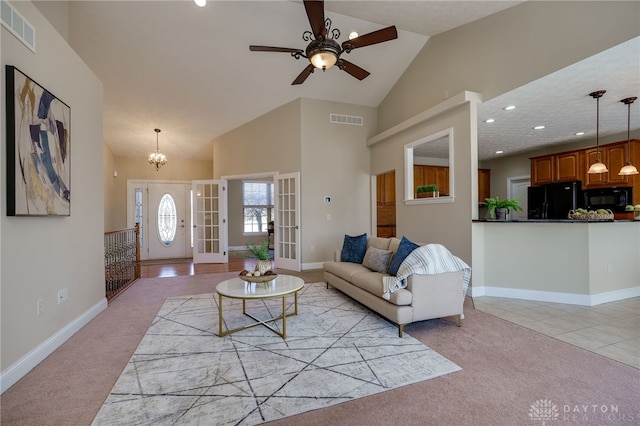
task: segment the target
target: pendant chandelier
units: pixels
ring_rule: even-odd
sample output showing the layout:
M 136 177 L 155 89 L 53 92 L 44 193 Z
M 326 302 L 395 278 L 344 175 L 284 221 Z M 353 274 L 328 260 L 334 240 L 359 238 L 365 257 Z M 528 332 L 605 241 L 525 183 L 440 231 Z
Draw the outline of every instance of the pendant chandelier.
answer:
M 594 163 L 590 167 L 588 171 L 589 174 L 599 174 L 608 172 L 606 165 L 602 163 L 600 158 L 599 143 L 599 101 L 600 97 L 606 93 L 606 90 L 601 90 L 588 94 L 597 100 L 597 110 L 596 133 L 596 159 Z
M 638 97 L 630 97 L 620 100 L 628 106 L 628 124 L 627 157 L 627 161 L 623 167 L 620 170 L 618 174 L 623 176 L 628 175 L 635 175 L 639 173 L 636 167 L 632 165 L 631 161 L 630 148 L 631 143 L 630 140 L 630 109 L 631 105 Z
M 167 163 L 167 157 L 159 151 L 159 143 L 158 141 L 161 130 L 157 128 L 153 130 L 156 132 L 156 148 L 155 152 L 151 153 L 148 160 L 150 164 L 155 166 L 157 172 L 159 168 Z

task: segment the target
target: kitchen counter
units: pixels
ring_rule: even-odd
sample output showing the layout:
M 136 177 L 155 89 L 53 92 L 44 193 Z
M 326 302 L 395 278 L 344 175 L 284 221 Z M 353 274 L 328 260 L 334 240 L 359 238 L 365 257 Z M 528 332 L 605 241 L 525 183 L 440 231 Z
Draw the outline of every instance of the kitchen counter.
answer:
M 491 296 L 592 306 L 602 303 L 640 296 L 640 221 L 625 220 L 617 221 L 527 220 L 499 222 L 488 220 L 478 220 L 472 222 L 472 296 Z

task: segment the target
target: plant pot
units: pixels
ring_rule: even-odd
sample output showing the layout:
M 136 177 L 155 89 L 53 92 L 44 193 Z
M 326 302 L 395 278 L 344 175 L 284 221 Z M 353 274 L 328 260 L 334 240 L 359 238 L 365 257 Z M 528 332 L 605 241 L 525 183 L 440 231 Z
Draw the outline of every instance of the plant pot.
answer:
M 433 192 L 423 192 L 417 193 L 417 198 L 428 198 L 439 197 L 439 191 L 435 191 Z
M 258 260 L 258 261 L 255 267 L 255 270 L 260 272 L 260 274 L 264 274 L 267 270 L 268 271 L 272 269 L 272 264 L 270 260 Z
M 496 220 L 500 220 L 502 221 L 506 220 L 507 213 L 507 209 L 503 208 L 498 208 L 495 210 L 495 214 Z

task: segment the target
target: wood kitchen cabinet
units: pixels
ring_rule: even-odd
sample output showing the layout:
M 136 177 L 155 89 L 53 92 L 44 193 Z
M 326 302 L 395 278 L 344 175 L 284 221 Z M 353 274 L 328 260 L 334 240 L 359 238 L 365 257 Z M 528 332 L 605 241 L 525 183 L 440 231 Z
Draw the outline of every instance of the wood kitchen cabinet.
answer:
M 421 185 L 434 184 L 438 185 L 439 195 L 442 196 L 449 196 L 449 167 L 443 166 L 414 165 L 414 197 L 417 197 L 416 190 L 417 192 L 417 187 Z
M 554 182 L 553 177 L 553 156 L 549 155 L 550 156 L 539 157 L 531 159 L 531 185 L 533 186 L 545 184 Z
M 582 166 L 583 162 L 582 157 L 582 151 L 573 151 L 569 152 L 565 152 L 554 155 L 553 163 L 554 169 L 554 180 L 558 182 L 581 180 L 583 179 L 583 171 Z
M 396 214 L 395 175 L 395 171 L 376 176 L 376 195 L 377 201 L 376 210 L 377 236 L 382 237 L 396 237 Z
M 490 192 L 490 169 L 478 169 L 478 199 L 479 203 L 484 203 L 486 199 L 491 197 Z
M 581 150 L 561 153 L 531 158 L 531 183 L 533 186 L 556 182 L 579 180 L 583 180 L 582 165 L 583 163 L 582 158 L 583 154 Z

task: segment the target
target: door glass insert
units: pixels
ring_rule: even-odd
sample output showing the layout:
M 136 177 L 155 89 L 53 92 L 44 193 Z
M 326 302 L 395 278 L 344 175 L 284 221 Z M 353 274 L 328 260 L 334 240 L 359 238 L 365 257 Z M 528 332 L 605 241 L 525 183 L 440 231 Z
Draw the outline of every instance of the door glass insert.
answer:
M 177 213 L 175 201 L 169 193 L 164 194 L 159 203 L 157 217 L 157 230 L 160 241 L 163 245 L 168 246 L 173 242 L 176 234 L 177 226 Z
M 139 224 L 139 231 L 140 247 L 143 248 L 144 246 L 144 241 L 143 234 L 144 236 L 143 215 L 143 209 L 144 205 L 143 200 L 143 188 L 135 188 L 135 223 Z

